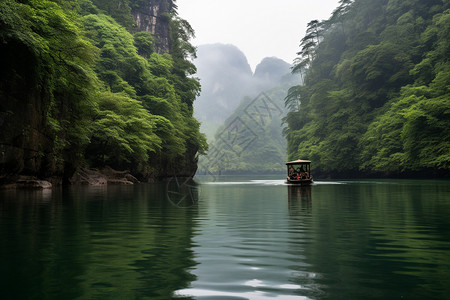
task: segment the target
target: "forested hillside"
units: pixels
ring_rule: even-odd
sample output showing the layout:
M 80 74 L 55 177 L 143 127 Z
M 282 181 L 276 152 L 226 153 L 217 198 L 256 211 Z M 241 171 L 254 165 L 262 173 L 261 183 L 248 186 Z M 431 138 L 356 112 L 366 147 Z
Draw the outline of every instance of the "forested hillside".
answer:
M 293 71 L 305 75 L 305 85 L 291 87 L 285 101 L 291 111 L 285 119 L 289 159 L 312 159 L 315 173 L 330 176 L 449 176 L 450 165 L 450 2 L 437 0 L 342 0 L 328 21 L 310 21 L 305 37 L 300 42 L 300 52 Z
M 206 149 L 206 139 L 199 131 L 199 122 L 193 118 L 193 102 L 200 90 L 200 82 L 191 76 L 197 71 L 189 59 L 195 56 L 195 49 L 188 42 L 194 31 L 186 21 L 177 17 L 175 1 L 165 0 L 77 0 L 69 1 L 27 0 L 23 1 L 5 0 L 0 2 L 0 56 L 1 60 L 0 79 L 0 180 L 9 180 L 17 175 L 33 175 L 41 178 L 68 179 L 81 167 L 100 168 L 107 166 L 122 170 L 127 169 L 144 180 L 157 179 L 170 175 L 192 175 L 196 168 L 196 154 Z

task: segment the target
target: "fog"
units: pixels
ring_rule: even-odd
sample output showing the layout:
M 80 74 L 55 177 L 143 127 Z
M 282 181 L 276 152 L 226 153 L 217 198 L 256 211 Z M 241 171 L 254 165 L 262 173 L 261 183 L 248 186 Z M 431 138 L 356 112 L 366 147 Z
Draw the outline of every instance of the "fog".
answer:
M 284 107 L 284 101 L 288 88 L 301 83 L 300 77 L 290 75 L 290 66 L 299 50 L 299 43 L 305 32 L 307 23 L 314 19 L 328 19 L 331 13 L 338 4 L 338 0 L 320 0 L 316 1 L 298 0 L 248 0 L 244 1 L 236 0 L 219 1 L 199 0 L 178 0 L 177 4 L 180 17 L 187 20 L 196 32 L 196 36 L 191 42 L 197 49 L 197 57 L 194 61 L 198 71 L 196 75 L 200 80 L 202 87 L 201 93 L 194 103 L 194 115 L 201 123 L 201 132 L 206 133 L 210 147 L 207 158 L 200 164 L 206 173 L 211 172 L 211 166 L 218 166 L 214 157 L 220 158 L 220 162 L 225 162 L 227 156 L 231 162 L 227 165 L 222 165 L 218 171 L 255 171 L 245 167 L 250 161 L 260 160 L 261 171 L 271 171 L 278 170 L 279 166 L 286 158 L 285 142 L 281 132 L 281 121 L 282 115 L 267 113 L 271 117 L 270 122 L 262 126 L 253 124 L 254 113 L 249 116 L 248 106 L 253 103 L 256 115 L 261 118 L 266 112 L 257 111 L 264 105 L 272 105 L 281 111 Z M 240 139 L 252 141 L 251 145 L 233 143 Z M 230 134 L 235 134 L 232 144 L 227 138 Z M 266 98 L 258 100 L 262 92 L 267 93 Z M 246 127 L 255 134 L 242 133 Z M 262 131 L 256 133 L 254 125 Z M 253 157 L 246 157 L 250 152 Z M 225 134 L 228 129 L 233 132 Z
M 194 62 L 197 67 L 198 71 L 196 76 L 200 78 L 202 89 L 201 94 L 194 103 L 194 110 L 196 118 L 202 122 L 202 132 L 206 133 L 210 140 L 217 129 L 225 120 L 238 106 L 244 97 L 254 97 L 259 93 L 267 90 L 279 84 L 282 77 L 290 73 L 290 65 L 282 60 L 274 57 L 264 58 L 256 67 L 254 75 L 245 54 L 234 45 L 226 44 L 212 44 L 199 46 L 197 50 L 197 58 Z
M 177 0 L 179 17 L 187 20 L 195 31 L 195 37 L 191 42 L 198 50 L 198 57 L 195 62 L 199 72 L 195 75 L 201 79 L 202 89 L 201 95 L 194 103 L 195 116 L 202 122 L 202 130 L 210 139 L 216 130 L 238 105 L 244 96 L 252 97 L 255 93 L 274 86 L 274 77 L 280 77 L 284 72 L 289 74 L 289 66 L 293 61 L 299 49 L 299 43 L 305 32 L 307 23 L 314 19 L 328 19 L 332 11 L 337 7 L 339 0 L 319 0 L 315 1 L 299 0 L 248 0 L 244 1 L 238 0 L 217 1 L 203 0 Z M 258 84 L 254 78 L 261 79 Z M 251 71 L 255 71 L 254 77 Z
M 196 37 L 191 42 L 196 46 L 217 43 L 234 44 L 246 54 L 251 68 L 255 70 L 256 65 L 265 57 L 275 56 L 291 64 L 299 50 L 298 45 L 305 32 L 307 22 L 316 19 L 321 20 L 330 18 L 331 13 L 338 5 L 339 0 L 252 0 L 229 0 L 225 1 L 215 0 L 177 0 L 178 10 L 179 15 L 190 23 L 196 33 Z

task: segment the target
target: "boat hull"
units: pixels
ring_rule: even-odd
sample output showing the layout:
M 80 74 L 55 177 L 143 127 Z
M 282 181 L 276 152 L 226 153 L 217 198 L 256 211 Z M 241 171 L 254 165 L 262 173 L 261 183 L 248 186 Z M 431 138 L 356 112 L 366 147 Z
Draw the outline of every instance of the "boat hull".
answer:
M 287 178 L 286 182 L 287 184 L 302 185 L 309 185 L 313 183 L 313 179 L 312 178 L 308 179 L 293 179 Z

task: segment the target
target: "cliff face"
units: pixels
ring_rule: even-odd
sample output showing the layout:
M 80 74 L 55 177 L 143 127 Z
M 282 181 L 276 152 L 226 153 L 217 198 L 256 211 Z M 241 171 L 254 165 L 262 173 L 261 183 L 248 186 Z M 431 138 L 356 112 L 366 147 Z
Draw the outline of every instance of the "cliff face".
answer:
M 155 51 L 160 54 L 165 53 L 170 53 L 171 49 L 171 43 L 169 18 L 168 14 L 174 13 L 177 7 L 173 0 L 147 0 L 140 3 L 140 4 L 132 8 L 132 14 L 136 23 L 136 27 L 138 31 L 143 31 L 150 32 L 155 38 L 155 43 L 154 47 Z M 185 177 L 192 177 L 196 173 L 198 160 L 197 155 L 198 148 L 189 148 L 183 158 L 175 164 L 156 157 L 150 159 L 150 165 L 154 167 L 154 171 L 147 175 L 145 180 L 149 181 L 158 180 L 164 180 L 172 176 Z
M 46 112 L 51 99 L 38 87 L 34 57 L 23 44 L 12 42 L 0 45 L 0 57 L 4 58 L 0 74 L 0 183 L 3 181 L 16 179 L 17 174 L 44 177 L 56 172 L 52 153 L 53 143 L 46 129 Z
M 109 44 L 102 50 L 103 44 L 96 48 L 87 39 L 87 34 L 99 34 L 99 28 L 78 28 L 78 24 L 63 16 L 67 12 L 49 0 L 44 7 L 14 1 L 0 2 L 0 188 L 39 179 L 45 179 L 57 184 L 64 182 L 68 183 L 79 168 L 99 168 L 107 166 L 122 170 L 128 170 L 143 180 L 160 180 L 174 175 L 188 177 L 195 173 L 197 166 L 196 155 L 202 145 L 202 137 L 192 116 L 182 113 L 181 108 L 169 106 L 170 113 L 159 108 L 159 103 L 151 103 L 154 85 L 170 92 L 167 99 L 161 99 L 161 103 L 192 103 L 197 85 L 184 75 L 183 64 L 175 65 L 180 87 L 168 82 L 163 75 L 153 74 L 149 66 L 144 64 L 129 41 L 134 38 L 126 28 L 109 21 L 109 17 L 90 16 L 84 22 L 98 22 L 113 29 L 108 34 L 117 29 L 115 37 L 107 35 L 97 39 Z M 160 53 L 176 52 L 177 44 L 169 42 L 176 36 L 171 30 L 171 15 L 177 9 L 172 0 L 134 0 L 122 11 L 112 11 L 111 16 L 125 16 L 128 21 L 134 16 L 138 30 L 152 33 L 154 37 L 154 49 Z M 137 126 L 129 126 L 125 121 L 114 128 L 120 135 L 108 134 L 113 126 L 108 121 L 127 119 L 131 115 L 125 108 L 142 117 L 136 118 Z M 146 110 L 154 111 L 154 115 L 174 114 L 181 117 L 164 119 L 163 128 L 153 128 L 156 117 L 150 120 Z M 98 84 L 103 78 L 110 79 L 116 91 L 105 93 Z M 104 114 L 105 106 L 114 100 L 116 104 Z M 107 138 L 100 140 L 94 132 L 106 133 Z M 123 139 L 124 134 L 140 136 L 135 139 Z M 135 149 L 149 155 L 131 155 Z M 114 46 L 129 55 L 119 55 Z M 186 90 L 182 85 L 187 82 L 193 87 Z M 139 97 L 133 93 L 137 90 L 144 91 Z M 36 15 L 41 16 L 43 21 L 36 22 Z M 108 7 L 102 7 L 102 14 L 108 11 Z M 143 100 L 148 101 L 147 110 L 143 105 Z M 96 50 L 103 51 L 102 55 L 96 56 Z M 168 74 L 173 71 L 167 67 L 164 71 Z M 116 95 L 125 90 L 130 94 Z M 179 131 L 172 130 L 176 124 Z M 117 4 L 120 0 L 106 4 Z M 103 67 L 94 70 L 95 65 Z M 86 37 L 81 34 L 86 30 Z M 166 83 L 162 88 L 160 82 Z M 144 47 L 151 43 L 143 43 Z M 101 100 L 98 95 L 103 93 Z
M 172 0 L 148 0 L 132 9 L 132 13 L 136 23 L 138 31 L 146 31 L 152 33 L 156 39 L 155 50 L 158 53 L 168 53 L 170 50 L 170 40 L 169 19 L 167 15 L 172 12 L 175 6 Z

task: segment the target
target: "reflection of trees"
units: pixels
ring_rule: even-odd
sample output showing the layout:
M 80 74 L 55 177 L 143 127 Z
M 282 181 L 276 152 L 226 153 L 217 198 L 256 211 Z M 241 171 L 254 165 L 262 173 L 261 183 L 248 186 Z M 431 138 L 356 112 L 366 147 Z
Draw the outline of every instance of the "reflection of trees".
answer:
M 288 185 L 288 197 L 289 209 L 291 212 L 295 211 L 302 210 L 306 212 L 311 212 L 312 207 L 311 198 L 311 186 Z
M 298 265 L 298 276 L 292 280 L 300 285 L 313 286 L 310 297 L 324 299 L 382 299 L 386 298 L 435 299 L 442 299 L 449 294 L 450 281 L 449 277 L 450 263 L 448 259 L 450 252 L 449 220 L 450 206 L 448 201 L 449 191 L 445 184 L 422 184 L 418 182 L 400 181 L 395 184 L 350 183 L 343 185 L 314 185 L 309 215 L 300 203 L 303 198 L 300 191 L 290 192 L 290 216 L 293 226 L 304 228 L 302 238 L 305 242 L 296 244 L 298 253 L 304 256 L 305 265 Z M 313 274 L 314 279 L 307 275 Z
M 296 265 L 292 266 L 293 272 L 290 281 L 303 287 L 301 295 L 313 299 L 315 299 L 322 294 L 321 287 L 318 281 L 320 274 L 310 261 L 309 250 L 313 243 L 312 228 L 314 223 L 313 208 L 313 196 L 312 186 L 288 185 L 289 228 L 291 234 L 290 241 L 291 239 L 289 252 L 293 253 L 297 256 Z
M 120 299 L 131 299 L 148 297 L 152 299 L 170 299 L 173 291 L 187 287 L 194 278 L 186 271 L 194 265 L 190 250 L 195 209 L 180 209 L 170 204 L 165 197 L 165 185 L 140 185 L 132 187 L 110 187 L 106 189 L 82 188 L 59 191 L 55 190 L 48 201 L 43 201 L 42 195 L 27 192 L 11 197 L 11 201 L 0 201 L 0 236 L 2 243 L 0 250 L 0 286 L 7 299 L 14 298 L 22 299 L 41 298 L 72 299 L 79 297 L 87 299 L 115 298 Z
M 175 176 L 170 178 L 166 184 L 166 196 L 169 202 L 176 207 L 181 208 L 190 208 L 197 205 L 198 203 L 199 192 L 197 184 L 191 177 L 187 178 L 179 178 Z

